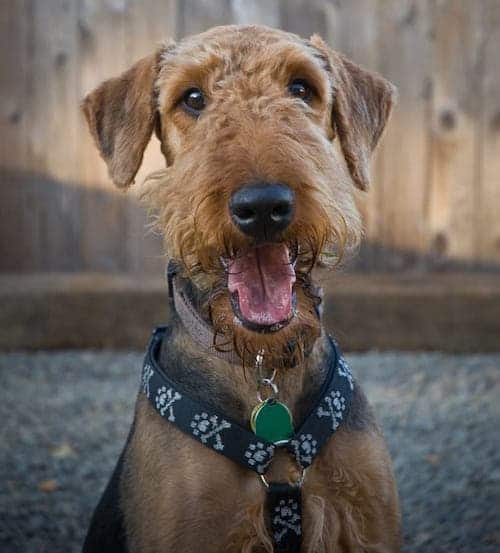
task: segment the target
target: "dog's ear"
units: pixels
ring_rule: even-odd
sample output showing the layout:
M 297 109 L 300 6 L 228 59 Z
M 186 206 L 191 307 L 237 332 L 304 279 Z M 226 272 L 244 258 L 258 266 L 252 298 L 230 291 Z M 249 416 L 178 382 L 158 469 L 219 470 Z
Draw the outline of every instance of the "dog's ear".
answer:
M 85 97 L 81 106 L 96 144 L 108 167 L 110 177 L 118 187 L 125 188 L 134 182 L 134 178 L 141 164 L 144 152 L 153 132 L 157 115 L 155 85 L 160 59 L 159 51 L 140 60 L 120 76 L 106 81 Z
M 328 69 L 331 73 L 333 93 L 332 114 L 332 124 L 335 132 L 339 139 L 346 162 L 352 178 L 357 187 L 364 191 L 368 189 L 370 179 L 369 170 L 369 162 L 371 154 L 375 148 L 385 127 L 396 98 L 396 87 L 378 74 L 366 70 L 358 66 L 343 56 L 330 49 L 318 35 L 313 35 L 310 40 L 312 45 L 323 53 L 327 61 Z

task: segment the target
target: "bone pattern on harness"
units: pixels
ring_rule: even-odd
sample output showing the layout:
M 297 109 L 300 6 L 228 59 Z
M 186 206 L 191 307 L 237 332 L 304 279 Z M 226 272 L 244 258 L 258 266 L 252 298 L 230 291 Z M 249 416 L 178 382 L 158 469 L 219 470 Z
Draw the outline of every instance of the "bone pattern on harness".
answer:
M 171 388 L 166 389 L 166 386 L 163 386 L 158 389 L 155 399 L 155 403 L 157 411 L 164 417 L 167 412 L 169 414 L 165 417 L 171 422 L 175 422 L 175 418 L 173 406 L 174 403 L 182 398 L 181 394 Z
M 302 537 L 302 508 L 301 491 L 300 486 L 296 486 L 280 483 L 270 483 L 267 498 L 267 507 L 270 517 L 270 527 L 276 553 L 300 553 Z

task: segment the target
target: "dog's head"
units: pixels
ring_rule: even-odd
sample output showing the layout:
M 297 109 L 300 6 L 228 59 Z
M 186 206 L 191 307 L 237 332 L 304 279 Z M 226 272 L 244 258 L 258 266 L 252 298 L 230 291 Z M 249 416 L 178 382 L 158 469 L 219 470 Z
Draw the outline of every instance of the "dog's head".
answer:
M 247 350 L 252 357 L 262 348 L 277 359 L 293 358 L 309 347 L 320 333 L 315 309 L 319 300 L 308 275 L 320 257 L 329 258 L 360 239 L 360 221 L 353 197 L 354 186 L 365 191 L 369 183 L 368 160 L 383 130 L 393 103 L 394 87 L 379 76 L 362 69 L 330 49 L 317 35 L 306 41 L 293 34 L 258 26 L 219 27 L 163 48 L 139 62 L 119 77 L 105 82 L 85 98 L 83 108 L 92 133 L 116 185 L 124 189 L 132 183 L 152 133 L 156 131 L 168 167 L 152 175 L 145 184 L 144 195 L 156 213 L 158 224 L 164 235 L 168 254 L 180 263 L 186 274 L 207 296 L 214 328 L 233 342 L 242 356 Z

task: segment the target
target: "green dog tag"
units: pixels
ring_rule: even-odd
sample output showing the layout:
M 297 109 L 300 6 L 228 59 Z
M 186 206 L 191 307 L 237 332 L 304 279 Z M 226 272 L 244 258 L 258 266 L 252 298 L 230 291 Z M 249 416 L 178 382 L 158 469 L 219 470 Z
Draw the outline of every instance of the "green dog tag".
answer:
M 268 399 L 255 407 L 252 413 L 250 422 L 253 432 L 259 437 L 269 442 L 274 443 L 288 439 L 294 435 L 293 426 L 291 413 L 286 405 L 273 399 Z

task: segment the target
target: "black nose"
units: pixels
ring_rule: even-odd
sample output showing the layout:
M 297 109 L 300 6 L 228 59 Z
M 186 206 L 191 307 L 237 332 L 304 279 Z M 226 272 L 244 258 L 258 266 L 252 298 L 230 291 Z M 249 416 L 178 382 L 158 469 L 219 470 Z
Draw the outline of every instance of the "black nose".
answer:
M 229 207 L 233 221 L 243 233 L 260 241 L 268 241 L 276 238 L 278 234 L 289 226 L 293 217 L 295 196 L 293 191 L 288 186 L 278 183 L 258 183 L 251 185 L 246 185 L 237 190 L 230 198 Z

